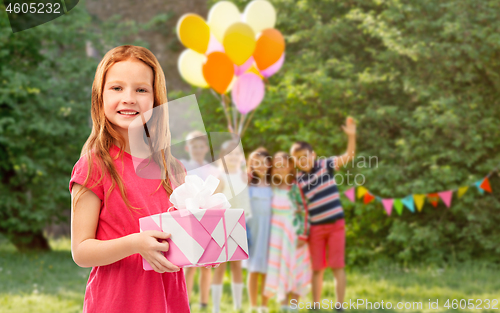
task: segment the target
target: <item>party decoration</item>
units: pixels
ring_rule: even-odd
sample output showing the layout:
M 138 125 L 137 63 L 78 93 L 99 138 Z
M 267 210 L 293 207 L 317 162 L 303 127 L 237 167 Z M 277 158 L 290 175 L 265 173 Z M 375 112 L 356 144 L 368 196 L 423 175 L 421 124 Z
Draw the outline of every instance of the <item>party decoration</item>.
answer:
M 355 202 L 355 187 L 353 187 L 349 189 L 344 192 L 345 196 L 352 202 Z
M 366 192 L 364 196 L 364 201 L 363 199 L 364 204 L 368 204 L 369 203 L 375 199 L 375 197 L 368 192 Z
M 277 73 L 283 66 L 285 59 L 285 41 L 283 35 L 274 28 L 276 21 L 276 12 L 272 4 L 266 0 L 252 0 L 247 5 L 242 15 L 236 5 L 229 1 L 220 1 L 214 4 L 209 11 L 206 23 L 203 18 L 196 14 L 190 13 L 183 15 L 179 20 L 177 26 L 177 33 L 179 40 L 189 49 L 182 53 L 178 60 L 179 71 L 184 80 L 193 86 L 205 88 L 209 87 L 216 92 L 211 93 L 220 101 L 226 119 L 228 131 L 242 137 L 253 117 L 255 110 L 263 100 L 265 85 L 270 83 L 267 78 Z M 231 93 L 232 100 L 225 94 L 237 87 L 237 91 Z M 255 76 L 259 77 L 263 81 L 256 81 Z M 245 74 L 249 74 L 240 80 Z
M 438 194 L 439 196 L 448 208 L 451 206 L 451 203 L 453 192 L 452 190 L 450 190 L 448 191 L 439 192 Z
M 243 14 L 243 21 L 252 27 L 255 33 L 259 33 L 265 29 L 274 28 L 276 20 L 276 12 L 274 8 L 270 2 L 263 0 L 254 0 L 247 5 Z
M 259 70 L 264 70 L 271 66 L 279 60 L 283 53 L 285 48 L 285 43 L 284 39 L 282 35 L 278 30 L 274 29 L 267 29 L 262 31 L 256 43 L 255 50 L 253 55 L 257 66 Z
M 427 194 L 428 201 L 435 207 L 437 207 L 439 201 L 439 197 L 438 193 L 429 193 L 431 194 Z
M 237 22 L 240 22 L 241 15 L 236 5 L 231 2 L 227 1 L 220 1 L 215 4 L 210 10 L 208 14 L 208 25 L 211 31 L 219 42 L 223 42 L 225 31 L 232 25 Z
M 412 195 L 405 197 L 402 201 L 405 206 L 413 213 L 415 212 L 414 200 Z
M 469 187 L 467 186 L 463 186 L 465 187 L 460 187 L 458 190 L 458 198 L 461 198 L 467 191 Z
M 394 199 L 382 199 L 382 203 L 384 207 L 384 208 L 389 216 L 391 215 L 392 211 L 392 210 Z
M 265 91 L 264 84 L 260 77 L 252 73 L 245 73 L 238 78 L 232 90 L 232 98 L 238 110 L 242 114 L 246 114 L 257 107 L 263 99 Z
M 178 62 L 178 68 L 182 78 L 192 85 L 199 87 L 205 88 L 210 87 L 203 76 L 202 67 L 204 62 L 206 62 L 207 58 L 205 55 L 196 52 L 190 49 L 187 49 L 181 53 Z
M 484 190 L 490 193 L 492 192 L 492 191 L 488 177 L 486 177 L 482 182 L 479 187 Z
M 198 15 L 190 13 L 182 16 L 179 20 L 177 26 L 177 32 L 179 39 L 183 44 L 185 46 L 199 53 L 205 53 L 209 45 L 210 37 L 210 30 L 208 26 L 205 22 L 203 18 Z
M 416 205 L 419 212 L 421 212 L 425 199 L 425 195 L 423 194 L 415 194 L 414 196 L 413 194 L 414 201 Z
M 357 196 L 358 198 L 362 198 L 368 191 L 365 187 L 361 186 L 359 186 L 357 190 Z
M 207 62 L 203 65 L 202 69 L 203 75 L 208 84 L 217 92 L 220 94 L 225 94 L 233 78 L 234 74 L 234 66 L 230 59 L 227 56 L 227 55 L 221 52 L 214 52 L 207 56 Z
M 393 205 L 395 210 L 397 211 L 398 215 L 402 215 L 403 209 L 403 203 L 401 199 L 395 199 Z
M 482 183 L 482 180 L 477 182 L 476 181 L 475 185 L 478 190 L 480 193 L 480 194 L 484 194 L 484 190 L 480 187 Z
M 256 43 L 254 39 L 255 35 L 253 31 L 247 24 L 240 22 L 236 22 L 227 29 L 224 35 L 223 44 L 226 53 L 233 62 L 234 63 L 239 66 L 244 64 L 252 55 L 255 49 Z
M 261 71 L 262 76 L 266 77 L 266 78 L 271 76 L 275 74 L 275 73 L 279 71 L 284 63 L 285 57 L 285 53 L 283 53 L 279 60 L 277 62 L 266 69 Z

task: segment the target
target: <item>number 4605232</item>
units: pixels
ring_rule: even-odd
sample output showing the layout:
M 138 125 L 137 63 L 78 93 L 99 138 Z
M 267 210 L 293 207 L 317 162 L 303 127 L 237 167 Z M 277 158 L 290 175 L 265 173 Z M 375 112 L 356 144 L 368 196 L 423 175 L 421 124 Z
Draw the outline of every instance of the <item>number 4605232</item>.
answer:
M 9 3 L 6 9 L 6 12 L 11 13 L 37 13 L 41 14 L 46 13 L 50 14 L 51 13 L 61 13 L 61 7 L 60 3 L 54 3 L 47 2 L 49 3 L 13 3 L 15 4 Z
M 467 309 L 465 308 L 472 309 L 491 309 L 498 310 L 498 299 L 489 300 L 491 299 L 475 299 L 477 300 L 471 299 L 454 299 L 452 300 L 448 299 L 444 305 L 445 308 L 452 309 Z

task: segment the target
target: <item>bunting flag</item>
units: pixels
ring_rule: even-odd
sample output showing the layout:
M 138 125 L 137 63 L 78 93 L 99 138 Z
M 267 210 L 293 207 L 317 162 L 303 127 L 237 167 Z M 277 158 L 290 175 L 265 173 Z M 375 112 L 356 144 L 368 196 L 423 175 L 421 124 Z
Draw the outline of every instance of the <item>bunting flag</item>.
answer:
M 361 186 L 359 186 L 357 190 L 357 195 L 358 199 L 362 198 L 368 191 L 365 187 Z
M 439 192 L 438 194 L 439 196 L 448 208 L 451 206 L 451 203 L 453 192 L 452 190 L 450 190 L 448 191 Z
M 394 200 L 392 199 L 381 199 L 382 203 L 386 211 L 388 216 L 390 216 L 392 211 L 392 208 Z
M 383 198 L 373 194 L 364 186 L 353 187 L 345 191 L 344 194 L 351 202 L 355 202 L 356 198 L 360 199 L 363 198 L 363 203 L 368 204 L 375 200 L 382 203 L 384 209 L 389 217 L 392 213 L 393 207 L 399 215 L 402 215 L 405 207 L 414 214 L 415 212 L 415 206 L 419 212 L 421 212 L 425 203 L 426 198 L 431 205 L 437 208 L 440 198 L 448 209 L 451 207 L 453 196 L 453 192 L 457 191 L 458 198 L 461 198 L 468 190 L 470 186 L 475 186 L 482 195 L 486 191 L 492 194 L 492 190 L 489 178 L 494 172 L 499 172 L 499 168 L 497 167 L 481 180 L 474 183 L 469 186 L 463 186 L 456 189 L 424 194 L 412 194 L 402 198 Z
M 437 207 L 439 201 L 439 197 L 438 193 L 430 193 L 426 195 L 428 196 L 427 197 L 429 202 L 430 203 L 435 207 Z
M 423 194 L 415 194 L 413 195 L 414 201 L 415 203 L 419 212 L 421 212 L 423 205 L 425 201 L 425 195 Z
M 364 195 L 364 204 L 368 204 L 369 203 L 375 199 L 375 197 L 368 192 L 367 191 Z
M 344 192 L 345 196 L 352 202 L 355 202 L 355 187 L 353 187 L 349 189 Z
M 483 181 L 482 180 L 477 182 L 476 181 L 475 185 L 480 193 L 480 194 L 484 194 L 484 190 L 480 187 Z
M 409 195 L 411 196 L 408 196 L 402 200 L 403 204 L 413 213 L 415 213 L 415 208 L 414 203 L 413 196 Z
M 402 203 L 401 199 L 395 199 L 393 204 L 395 209 L 398 214 L 398 215 L 402 215 L 403 209 L 403 201 Z
M 458 190 L 458 198 L 461 198 L 467 191 L 469 187 L 467 186 L 463 186 L 465 187 L 460 187 Z
M 489 179 L 487 176 L 480 185 L 479 187 L 484 190 L 490 193 L 492 192 L 492 190 L 490 184 Z

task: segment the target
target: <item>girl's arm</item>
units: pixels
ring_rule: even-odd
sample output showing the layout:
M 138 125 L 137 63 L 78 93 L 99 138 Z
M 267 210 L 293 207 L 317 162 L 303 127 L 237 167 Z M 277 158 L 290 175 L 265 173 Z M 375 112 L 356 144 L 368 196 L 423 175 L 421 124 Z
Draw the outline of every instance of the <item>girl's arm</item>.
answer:
M 99 240 L 95 239 L 101 204 L 101 201 L 97 195 L 85 187 L 75 183 L 72 189 L 72 203 L 75 196 L 82 188 L 87 191 L 80 195 L 76 207 L 72 207 L 71 214 L 71 245 L 72 255 L 75 263 L 81 267 L 91 267 L 107 265 L 118 261 L 135 253 L 139 253 L 145 258 L 155 271 L 160 273 L 167 272 L 177 272 L 179 268 L 168 261 L 160 251 L 168 251 L 168 242 L 159 243 L 157 239 L 166 239 L 170 237 L 170 234 L 158 231 L 147 231 L 139 233 L 134 233 L 120 238 L 109 240 Z

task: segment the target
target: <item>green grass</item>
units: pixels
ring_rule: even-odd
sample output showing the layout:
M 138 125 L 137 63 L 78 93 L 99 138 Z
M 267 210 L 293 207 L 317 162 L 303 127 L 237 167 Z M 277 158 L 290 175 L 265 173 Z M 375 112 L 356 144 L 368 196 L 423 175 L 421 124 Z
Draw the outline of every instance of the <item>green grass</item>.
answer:
M 439 268 L 432 266 L 420 265 L 407 268 L 392 264 L 384 265 L 379 263 L 362 268 L 352 268 L 347 271 L 348 283 L 346 299 L 354 301 L 361 299 L 372 302 L 388 301 L 395 305 L 399 302 L 422 302 L 423 309 L 381 310 L 347 310 L 351 312 L 372 312 L 381 311 L 404 312 L 500 312 L 500 303 L 496 306 L 498 310 L 477 310 L 445 309 L 444 304 L 447 299 L 495 299 L 500 302 L 500 269 L 497 265 L 483 263 L 461 264 Z M 60 313 L 81 312 L 86 284 L 90 269 L 80 268 L 72 261 L 69 239 L 49 240 L 53 251 L 46 253 L 20 253 L 10 244 L 0 237 L 0 313 L 56 312 Z M 222 307 L 222 312 L 232 312 L 230 277 L 226 274 Z M 326 272 L 323 299 L 334 300 L 334 286 L 331 272 Z M 193 305 L 193 312 L 198 312 L 198 289 L 195 288 L 191 301 Z M 428 300 L 434 301 L 439 300 L 439 310 L 428 309 Z M 271 301 L 270 308 L 273 313 L 279 308 L 275 301 Z M 245 290 L 244 307 L 249 308 L 248 300 Z M 311 301 L 309 295 L 303 302 Z

